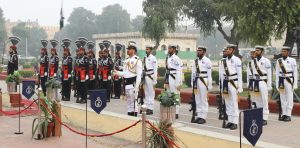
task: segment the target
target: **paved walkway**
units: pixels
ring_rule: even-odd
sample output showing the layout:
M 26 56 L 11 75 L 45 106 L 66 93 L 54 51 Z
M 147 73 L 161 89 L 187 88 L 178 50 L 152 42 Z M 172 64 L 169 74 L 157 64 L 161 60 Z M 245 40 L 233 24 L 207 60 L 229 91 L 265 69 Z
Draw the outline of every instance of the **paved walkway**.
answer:
M 300 147 L 300 127 L 299 129 L 300 123 L 300 118 L 295 116 L 292 117 L 292 122 L 288 123 L 277 121 L 278 115 L 276 114 L 270 114 L 268 122 L 268 126 L 264 126 L 263 133 L 260 139 L 262 141 L 276 144 L 291 147 Z M 189 111 L 190 106 L 186 104 L 182 104 L 180 107 L 180 119 L 176 123 L 181 123 L 181 126 L 191 127 L 206 130 L 230 135 L 238 137 L 240 132 L 237 129 L 236 131 L 226 130 L 221 128 L 222 123 L 223 122 L 217 119 L 218 115 L 218 110 L 214 107 L 210 107 L 209 110 L 207 122 L 205 125 L 201 125 L 195 124 L 190 123 L 191 115 Z M 127 115 L 126 104 L 126 100 L 116 100 L 112 99 L 111 101 L 104 110 L 112 112 Z M 154 120 L 159 121 L 159 104 L 156 100 L 155 104 L 154 115 L 152 116 L 148 116 L 148 118 Z M 71 98 L 71 101 L 63 102 L 62 101 L 62 105 L 70 105 L 81 108 L 86 106 L 83 104 L 79 104 L 75 103 L 75 98 Z M 84 142 L 84 138 L 81 137 L 81 140 L 71 140 L 68 142 L 72 143 L 72 141 L 80 142 Z M 69 138 L 68 134 L 64 131 L 64 139 L 68 140 Z M 12 134 L 15 131 L 10 129 L 11 137 L 16 136 Z M 23 138 L 30 140 L 29 135 Z M 5 92 L 5 88 L 2 88 L 3 92 Z M 11 125 L 12 127 L 16 127 L 16 125 Z M 0 138 L 0 142 L 4 139 Z M 2 83 L 4 82 L 0 82 L 0 87 Z M 29 133 L 31 129 L 30 130 L 25 133 Z M 0 127 L 4 127 L 1 124 Z M 2 121 L 2 116 L 0 122 Z M 0 133 L 2 135 L 1 130 Z M 80 137 L 77 138 L 80 139 Z

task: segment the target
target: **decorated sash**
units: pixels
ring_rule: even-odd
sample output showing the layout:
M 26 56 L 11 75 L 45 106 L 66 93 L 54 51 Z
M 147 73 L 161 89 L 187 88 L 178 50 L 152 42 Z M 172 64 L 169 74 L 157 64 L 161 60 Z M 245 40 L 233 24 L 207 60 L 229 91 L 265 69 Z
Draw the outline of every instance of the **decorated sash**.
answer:
M 68 70 L 68 66 L 63 66 L 63 80 L 68 80 L 69 78 L 68 77 L 69 71 Z
M 199 78 L 201 82 L 205 85 L 205 86 L 208 91 L 208 87 L 205 81 L 204 82 L 204 78 L 199 76 L 200 74 L 200 67 L 198 63 L 198 59 L 195 59 L 196 71 L 196 78 L 195 76 L 196 85 L 194 89 L 197 89 L 197 79 Z
M 236 90 L 237 88 L 237 87 L 234 82 L 234 80 L 224 79 L 223 82 L 223 94 L 228 94 L 228 81 L 231 85 L 232 83 L 232 85 Z M 229 76 L 233 76 L 234 75 L 230 75 L 228 67 L 226 60 L 227 59 L 223 59 L 223 64 L 226 76 L 229 77 Z
M 285 88 L 284 85 L 284 79 L 286 79 L 288 83 L 290 83 L 293 87 L 293 83 L 295 83 L 289 78 L 291 77 L 279 77 L 279 86 L 278 84 L 279 88 L 279 89 L 283 90 Z M 282 72 L 284 75 L 288 74 L 286 70 L 282 61 L 282 59 L 279 59 L 278 62 Z

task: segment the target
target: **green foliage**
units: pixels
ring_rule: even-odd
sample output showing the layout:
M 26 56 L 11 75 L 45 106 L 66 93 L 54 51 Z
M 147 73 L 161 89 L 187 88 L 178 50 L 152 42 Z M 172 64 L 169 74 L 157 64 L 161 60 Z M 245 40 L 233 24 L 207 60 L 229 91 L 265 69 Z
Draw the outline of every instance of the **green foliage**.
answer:
M 14 73 L 7 76 L 6 80 L 6 84 L 8 82 L 16 82 L 18 85 L 20 82 L 20 76 L 21 76 L 19 72 L 18 71 L 14 71 Z
M 147 130 L 148 130 L 148 134 L 147 136 L 149 140 L 147 142 L 147 147 L 152 148 L 168 148 L 169 146 L 169 142 L 157 132 L 154 128 L 150 126 Z M 169 139 L 172 141 L 174 141 L 177 139 L 174 136 L 174 131 L 172 127 L 170 126 L 173 124 L 166 122 L 168 121 L 161 121 L 155 125 L 162 133 L 164 135 Z
M 181 95 L 177 94 L 167 91 L 163 91 L 157 98 L 158 102 L 159 101 L 161 102 L 159 103 L 165 107 L 168 107 L 176 105 L 179 105 L 180 100 L 180 96 Z
M 1 66 L 0 69 L 0 73 L 2 73 L 4 68 Z
M 219 84 L 219 72 L 215 70 L 212 70 L 212 80 L 216 82 L 216 84 Z
M 24 65 L 23 63 L 23 68 L 31 68 L 32 67 L 30 63 L 25 63 Z
M 191 87 L 191 72 L 186 72 L 184 75 L 185 84 L 189 87 Z
M 27 44 L 28 54 L 32 56 L 36 56 L 36 58 L 39 54 L 40 53 L 36 51 L 41 47 L 40 39 L 46 39 L 47 37 L 47 35 L 44 29 L 43 29 L 38 26 L 28 27 L 23 21 L 12 28 L 12 33 L 14 36 L 18 36 L 22 41 L 18 44 L 18 51 L 20 55 L 25 55 L 26 43 L 26 37 L 27 39 Z
M 166 72 L 166 68 L 164 67 L 158 67 L 157 72 L 158 72 L 158 76 L 164 77 L 162 76 L 164 76 Z
M 146 14 L 146 16 L 144 19 L 144 25 L 142 30 L 143 34 L 143 36 L 150 39 L 155 41 L 157 47 L 162 39 L 165 37 L 165 33 L 168 31 L 175 31 L 175 24 L 178 16 L 177 15 L 179 11 L 178 6 L 178 0 L 162 0 L 158 1 L 152 0 L 147 0 L 143 2 L 143 10 Z
M 61 88 L 61 83 L 58 81 L 54 79 L 49 79 L 51 80 L 47 80 L 47 82 L 45 84 L 46 88 L 53 88 L 51 89 L 55 88 L 57 89 Z
M 97 28 L 99 33 L 113 33 L 126 32 L 130 31 L 130 15 L 125 9 L 124 10 L 120 4 L 113 4 L 115 5 L 110 5 L 106 7 L 103 8 L 102 14 L 97 16 L 96 20 L 96 24 L 100 26 L 102 26 Z
M 247 83 L 247 72 L 246 71 L 242 71 L 242 79 L 243 83 Z
M 20 70 L 19 73 L 23 78 L 32 78 L 34 75 L 34 71 L 22 70 Z M 25 66 L 24 67 L 25 69 Z
M 3 16 L 3 11 L 0 7 L 0 40 L 1 48 L 3 45 L 3 41 L 4 43 L 7 38 L 7 34 L 5 26 L 5 20 Z
M 141 15 L 136 16 L 131 22 L 132 30 L 132 31 L 137 32 L 135 31 L 140 32 L 141 32 L 144 24 L 143 23 L 145 17 Z
M 157 85 L 156 83 L 155 88 L 164 88 L 164 78 L 162 77 L 158 77 L 157 80 Z

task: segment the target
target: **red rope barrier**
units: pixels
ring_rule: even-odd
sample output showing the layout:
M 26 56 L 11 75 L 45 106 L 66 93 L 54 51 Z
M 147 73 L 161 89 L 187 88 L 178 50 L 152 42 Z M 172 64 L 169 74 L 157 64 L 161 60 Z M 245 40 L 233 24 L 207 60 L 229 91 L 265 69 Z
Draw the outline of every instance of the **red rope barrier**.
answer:
M 14 113 L 10 113 L 7 111 L 0 110 L 0 112 L 7 116 L 11 116 L 21 114 L 22 113 L 31 107 L 37 100 L 34 100 L 31 104 L 22 110 L 18 112 Z
M 74 129 L 73 129 L 67 125 L 62 122 L 59 118 L 57 118 L 55 114 L 49 110 L 47 106 L 45 105 L 43 101 L 40 101 L 43 103 L 41 103 L 46 109 L 54 118 L 57 121 L 62 125 L 71 131 L 75 133 L 83 136 L 96 137 L 102 137 L 114 135 L 118 133 L 120 133 L 129 129 L 135 126 L 140 122 L 142 121 L 140 120 L 139 120 L 131 125 L 125 128 L 112 133 L 104 134 L 86 134 L 78 131 Z
M 159 135 L 160 135 L 166 140 L 177 148 L 179 148 L 179 146 L 177 146 L 177 144 L 172 141 L 167 137 L 157 128 L 151 123 L 147 120 L 146 123 L 150 125 L 155 131 L 159 133 Z

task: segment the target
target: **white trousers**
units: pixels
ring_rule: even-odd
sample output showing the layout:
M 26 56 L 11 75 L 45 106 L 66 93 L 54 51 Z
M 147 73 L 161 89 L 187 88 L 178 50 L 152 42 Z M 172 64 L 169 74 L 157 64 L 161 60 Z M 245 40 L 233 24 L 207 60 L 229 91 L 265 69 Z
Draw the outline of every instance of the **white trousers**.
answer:
M 254 99 L 256 103 L 257 108 L 263 108 L 263 118 L 264 120 L 268 120 L 269 113 L 268 100 L 269 100 L 268 95 L 268 87 L 265 81 L 260 81 L 259 84 L 259 94 L 253 96 Z
M 130 112 L 138 112 L 138 103 L 135 97 L 134 88 L 132 87 L 133 88 L 129 88 L 125 89 L 125 93 L 127 102 L 127 111 Z
M 238 93 L 237 89 L 233 86 L 232 85 L 229 81 L 228 84 L 228 94 L 226 95 L 224 95 L 226 108 L 226 112 L 228 116 L 228 122 L 236 124 L 238 124 L 239 118 L 238 100 Z
M 180 94 L 180 91 L 179 93 L 176 87 L 175 79 L 173 79 L 170 75 L 169 77 L 169 88 L 170 92 L 171 92 L 175 93 Z M 176 105 L 176 114 L 179 114 L 179 105 Z
M 145 76 L 144 92 L 145 96 L 145 100 L 144 102 L 147 107 L 147 109 L 153 110 L 154 108 L 154 99 L 155 95 L 154 84 L 153 80 L 148 77 L 150 76 Z
M 288 82 L 286 81 L 288 80 L 284 80 L 284 90 L 280 91 L 282 90 L 279 91 L 280 93 L 281 106 L 282 110 L 282 115 L 291 116 L 292 111 L 294 103 L 293 105 L 293 89 L 292 85 Z
M 197 117 L 200 118 L 205 119 L 207 118 L 208 108 L 209 107 L 208 103 L 208 99 L 207 94 L 208 92 L 206 87 L 200 79 L 198 77 L 197 84 L 197 90 L 195 90 L 195 95 L 196 107 Z M 206 82 L 206 79 L 203 80 Z

